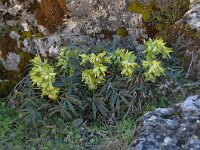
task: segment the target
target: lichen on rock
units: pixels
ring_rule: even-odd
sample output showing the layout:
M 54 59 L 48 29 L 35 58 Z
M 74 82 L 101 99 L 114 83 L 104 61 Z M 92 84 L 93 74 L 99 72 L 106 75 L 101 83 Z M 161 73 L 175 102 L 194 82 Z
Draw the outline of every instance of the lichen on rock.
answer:
M 164 149 L 171 150 L 177 150 L 200 149 L 200 134 L 199 130 L 200 124 L 200 117 L 199 119 L 200 111 L 200 99 L 198 95 L 188 97 L 183 103 L 174 104 L 176 105 L 168 108 L 158 108 L 154 111 L 149 112 L 142 116 L 139 120 L 137 129 L 135 129 L 134 140 L 130 149 L 139 150 L 151 149 L 154 150 Z

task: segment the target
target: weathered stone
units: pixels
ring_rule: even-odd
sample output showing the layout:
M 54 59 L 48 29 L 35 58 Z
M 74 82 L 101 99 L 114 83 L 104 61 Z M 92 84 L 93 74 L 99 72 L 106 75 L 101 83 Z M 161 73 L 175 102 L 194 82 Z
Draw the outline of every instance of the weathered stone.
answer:
M 156 150 L 160 149 L 165 150 L 177 150 L 200 149 L 200 134 L 199 130 L 200 126 L 200 99 L 198 95 L 189 97 L 182 103 L 177 104 L 170 108 L 159 108 L 154 111 L 148 113 L 143 116 L 139 119 L 139 124 L 135 131 L 134 136 L 134 140 L 132 149 L 137 150 Z
M 37 24 L 37 21 L 35 16 L 36 12 L 30 13 L 30 8 L 35 2 L 33 0 L 20 3 L 17 1 L 13 1 L 8 5 L 3 5 L 3 15 L 4 17 L 9 14 L 11 18 L 6 20 L 4 19 L 9 26 L 15 26 L 16 24 L 23 23 L 21 32 L 29 30 L 32 34 L 32 38 L 27 38 L 21 39 L 17 37 L 16 40 L 20 43 L 19 39 L 23 41 L 19 48 L 26 52 L 39 53 L 45 56 L 48 55 L 53 55 L 57 53 L 59 48 L 63 45 L 84 45 L 89 49 L 93 48 L 93 49 L 102 47 L 110 49 L 119 47 L 120 48 L 124 48 L 132 50 L 144 50 L 144 48 L 138 41 L 142 39 L 146 39 L 147 37 L 143 28 L 136 27 L 142 24 L 142 19 L 140 14 L 135 14 L 131 12 L 127 9 L 131 2 L 130 0 L 105 0 L 101 1 L 95 0 L 66 0 L 69 11 L 69 17 L 64 19 L 65 23 L 59 27 L 58 25 L 56 32 L 50 35 L 45 28 Z M 116 31 L 123 26 L 128 32 L 127 36 L 125 37 L 117 35 Z M 37 37 L 36 33 L 37 34 L 41 32 L 45 37 Z M 35 31 L 36 28 L 39 31 Z M 15 19 L 17 15 L 17 19 Z M 18 8 L 20 9 L 13 9 Z
M 172 0 L 155 0 L 155 3 L 159 6 L 165 6 L 170 4 L 174 1 Z M 152 2 L 152 0 L 140 0 L 138 1 L 144 4 L 148 4 Z
M 15 53 L 9 52 L 6 58 L 7 59 L 4 59 L 0 57 L 0 61 L 6 69 L 7 70 L 12 70 L 17 71 L 19 69 L 18 66 L 20 62 L 20 56 Z
M 188 25 L 192 28 L 195 29 L 200 32 L 200 0 L 196 0 L 192 1 L 190 5 L 191 9 L 185 13 L 185 14 L 180 22 L 182 22 L 184 24 Z

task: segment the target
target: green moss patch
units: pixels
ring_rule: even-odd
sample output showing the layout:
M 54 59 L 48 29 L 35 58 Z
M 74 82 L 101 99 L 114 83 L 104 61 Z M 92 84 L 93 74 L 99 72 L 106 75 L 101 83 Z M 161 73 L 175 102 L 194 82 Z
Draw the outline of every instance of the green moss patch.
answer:
M 29 63 L 29 59 L 30 61 L 33 57 L 32 55 L 21 51 L 16 51 L 16 54 L 20 55 L 20 62 L 18 66 L 19 70 L 17 71 L 10 71 L 6 70 L 2 64 L 0 62 L 0 70 L 1 74 L 0 79 L 1 83 L 0 81 L 0 97 L 4 97 L 8 95 L 16 84 L 20 81 L 25 74 L 26 72 L 24 71 L 28 68 L 26 68 Z
M 135 0 L 128 8 L 129 11 L 136 13 L 142 14 L 143 20 L 146 21 L 149 19 L 149 16 L 151 12 L 154 8 L 156 5 L 155 0 L 152 0 L 151 3 L 150 3 L 147 5 L 145 5 L 139 2 L 139 0 Z
M 10 35 L 5 35 L 4 37 L 0 38 L 0 57 L 5 58 L 7 57 L 5 56 L 7 56 L 9 52 L 15 52 L 18 48 L 17 49 L 17 44 L 15 40 L 10 37 L 8 36 Z
M 142 14 L 143 22 L 144 20 L 144 25 L 146 29 L 148 34 L 150 37 L 154 37 L 157 33 L 167 28 L 181 18 L 189 8 L 189 1 L 187 0 L 174 0 L 171 4 L 163 6 L 158 6 L 155 0 L 153 0 L 148 4 L 146 5 L 139 2 L 139 0 L 135 0 L 128 8 L 129 11 L 136 13 Z
M 128 32 L 126 28 L 124 27 L 120 27 L 116 30 L 116 34 L 119 36 L 125 37 L 128 36 Z

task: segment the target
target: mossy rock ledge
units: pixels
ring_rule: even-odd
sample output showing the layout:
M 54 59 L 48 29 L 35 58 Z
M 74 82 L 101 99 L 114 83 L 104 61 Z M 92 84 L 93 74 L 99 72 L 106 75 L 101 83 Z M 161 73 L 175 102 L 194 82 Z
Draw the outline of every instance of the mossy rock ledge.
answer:
M 29 64 L 29 60 L 33 58 L 34 57 L 30 54 L 18 50 L 16 41 L 9 37 L 9 36 L 5 36 L 1 38 L 0 39 L 0 97 L 4 97 L 8 95 L 12 90 L 16 84 L 20 81 L 25 74 L 25 69 L 28 64 Z
M 187 77 L 194 80 L 198 80 L 200 75 L 200 24 L 200 19 L 199 21 L 200 13 L 200 0 L 196 0 L 198 1 L 195 1 L 190 4 L 190 8 L 184 15 L 181 19 L 174 24 L 170 26 L 166 29 L 163 31 L 159 32 L 156 36 L 158 38 L 162 38 L 167 42 L 168 46 L 173 46 L 177 41 L 179 38 L 179 47 L 183 47 L 177 52 L 179 53 L 179 57 L 182 61 L 182 63 L 183 67 L 187 73 Z

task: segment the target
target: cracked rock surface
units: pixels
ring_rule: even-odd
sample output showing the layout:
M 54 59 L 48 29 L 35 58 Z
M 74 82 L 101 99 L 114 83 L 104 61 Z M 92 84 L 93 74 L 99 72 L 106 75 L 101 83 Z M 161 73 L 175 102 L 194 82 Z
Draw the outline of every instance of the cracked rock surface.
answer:
M 18 43 L 22 42 L 22 46 L 18 44 L 21 49 L 26 52 L 36 53 L 40 53 L 44 56 L 49 55 L 53 56 L 57 54 L 61 46 L 66 45 L 85 45 L 84 48 L 91 49 L 103 47 L 103 48 L 110 49 L 119 47 L 120 48 L 125 48 L 131 50 L 140 51 L 144 50 L 144 46 L 137 41 L 139 40 L 148 38 L 145 31 L 143 28 L 139 27 L 142 23 L 142 19 L 140 14 L 135 14 L 131 12 L 127 9 L 131 2 L 130 0 L 66 0 L 66 5 L 68 6 L 69 12 L 68 17 L 66 16 L 64 24 L 60 26 L 58 26 L 56 32 L 50 35 L 44 26 L 38 25 L 35 16 L 37 12 L 30 9 L 30 7 L 37 4 L 38 2 L 34 0 L 30 0 L 22 2 L 11 0 L 9 1 L 11 2 L 2 4 L 0 1 L 1 18 L 10 18 L 8 19 L 0 19 L 1 22 L 5 21 L 7 25 L 12 26 L 17 26 L 22 31 L 31 32 L 36 31 L 43 34 L 45 36 L 39 38 L 33 34 L 31 38 L 26 37 L 22 39 L 23 41 L 19 41 L 21 35 L 19 33 L 12 31 L 12 35 L 15 34 L 17 36 L 14 36 Z M 124 37 L 116 35 L 116 30 L 123 27 L 129 33 Z
M 189 25 L 191 28 L 196 29 L 199 33 L 200 31 L 200 0 L 190 0 L 191 4 L 190 6 L 190 10 L 186 12 L 181 21 L 185 24 Z
M 134 141 L 131 149 L 138 150 L 200 150 L 200 98 L 199 94 L 194 96 L 190 96 L 182 103 L 178 103 L 172 107 L 166 108 L 159 108 L 154 111 L 149 112 L 140 118 L 138 126 L 134 135 Z

